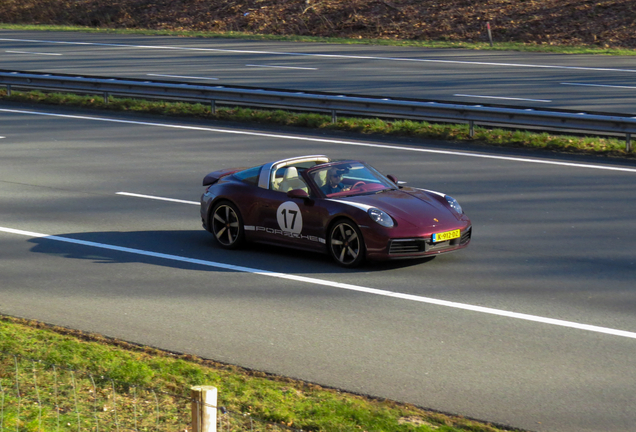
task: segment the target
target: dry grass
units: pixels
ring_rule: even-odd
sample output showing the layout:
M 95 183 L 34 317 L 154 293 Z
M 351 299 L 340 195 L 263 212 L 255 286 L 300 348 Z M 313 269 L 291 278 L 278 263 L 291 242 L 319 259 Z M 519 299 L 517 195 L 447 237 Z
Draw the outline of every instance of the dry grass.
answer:
M 423 41 L 488 42 L 486 23 L 490 22 L 496 42 L 515 42 L 534 45 L 573 45 L 603 48 L 636 48 L 636 3 L 632 0 L 302 0 L 38 0 L 4 0 L 0 12 L 0 23 L 66 25 L 120 29 L 145 29 L 223 33 L 236 32 L 251 34 L 332 37 L 356 39 Z

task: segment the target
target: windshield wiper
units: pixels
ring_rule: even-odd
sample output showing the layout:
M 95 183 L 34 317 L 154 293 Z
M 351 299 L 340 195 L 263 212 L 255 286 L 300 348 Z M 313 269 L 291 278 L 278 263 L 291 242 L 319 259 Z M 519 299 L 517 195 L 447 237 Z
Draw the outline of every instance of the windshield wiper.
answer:
M 389 189 L 385 189 L 375 192 L 375 194 L 383 193 L 384 192 L 398 190 L 398 189 L 391 188 Z

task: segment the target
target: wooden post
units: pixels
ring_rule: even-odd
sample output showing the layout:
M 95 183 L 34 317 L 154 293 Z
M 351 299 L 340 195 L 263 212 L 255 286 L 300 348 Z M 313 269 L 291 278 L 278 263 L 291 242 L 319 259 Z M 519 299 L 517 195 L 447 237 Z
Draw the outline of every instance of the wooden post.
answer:
M 217 398 L 218 392 L 216 387 L 212 386 L 196 386 L 191 388 L 191 397 L 192 423 L 191 428 L 192 432 L 217 432 Z

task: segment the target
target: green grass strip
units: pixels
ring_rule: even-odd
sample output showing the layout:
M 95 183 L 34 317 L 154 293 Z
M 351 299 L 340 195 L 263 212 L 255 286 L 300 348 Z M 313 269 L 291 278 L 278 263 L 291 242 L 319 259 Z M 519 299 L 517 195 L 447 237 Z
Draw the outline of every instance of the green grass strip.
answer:
M 85 378 L 82 385 L 79 370 L 91 374 L 107 383 L 106 376 L 127 384 L 187 395 L 192 385 L 212 385 L 219 389 L 219 405 L 233 412 L 249 414 L 275 423 L 309 431 L 437 431 L 444 432 L 477 431 L 492 432 L 506 430 L 489 424 L 421 409 L 411 405 L 369 398 L 286 378 L 275 376 L 209 361 L 189 355 L 180 355 L 68 329 L 0 315 L 0 351 L 58 366 L 57 375 L 70 374 L 62 368 L 75 370 L 73 385 L 87 387 L 90 394 L 92 386 Z M 39 404 L 27 395 L 28 382 L 33 381 L 31 367 L 21 367 L 19 380 L 22 396 L 21 411 L 18 412 L 13 394 L 15 370 L 13 356 L 0 356 L 0 382 L 4 391 L 4 428 L 13 427 L 19 414 L 22 419 L 32 418 L 22 430 L 38 430 L 39 413 L 34 413 Z M 83 416 L 77 421 L 71 393 L 67 391 L 63 421 L 71 425 L 93 422 L 92 416 Z M 116 391 L 118 399 L 127 398 L 119 412 L 121 423 L 125 409 L 132 415 L 131 391 L 125 392 L 120 387 Z M 38 395 L 51 398 L 53 390 L 41 388 Z M 94 393 L 103 393 L 107 398 L 112 390 L 107 385 Z M 178 410 L 163 400 L 162 411 Z M 38 376 L 40 381 L 53 378 L 43 376 L 47 372 L 40 370 Z M 148 429 L 154 428 L 152 416 L 148 414 Z M 104 411 L 114 411 L 106 399 Z M 144 390 L 140 387 L 133 395 L 139 398 Z M 50 412 L 55 408 L 45 407 Z M 102 412 L 102 402 L 98 411 Z
M 505 129 L 490 129 L 476 126 L 474 136 L 470 137 L 468 124 L 433 123 L 407 120 L 392 121 L 347 117 L 338 117 L 337 123 L 332 123 L 332 116 L 313 113 L 301 113 L 285 111 L 243 108 L 218 108 L 214 114 L 209 105 L 197 103 L 177 102 L 110 97 L 109 103 L 105 103 L 102 96 L 80 95 L 34 91 L 27 92 L 13 91 L 8 97 L 6 90 L 0 90 L 0 100 L 27 103 L 38 103 L 61 106 L 88 108 L 179 117 L 254 123 L 283 126 L 289 126 L 387 136 L 404 137 L 474 143 L 499 146 L 607 156 L 634 159 L 636 153 L 626 151 L 624 139 L 560 135 Z

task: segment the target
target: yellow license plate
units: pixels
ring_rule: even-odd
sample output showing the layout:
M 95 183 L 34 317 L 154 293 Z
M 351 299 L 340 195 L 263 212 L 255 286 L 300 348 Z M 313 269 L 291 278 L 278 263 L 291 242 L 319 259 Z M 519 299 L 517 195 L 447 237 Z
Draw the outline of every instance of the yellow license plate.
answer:
M 448 231 L 447 232 L 435 233 L 432 236 L 432 240 L 434 243 L 437 242 L 445 241 L 453 239 L 458 238 L 462 235 L 459 229 L 456 230 Z

